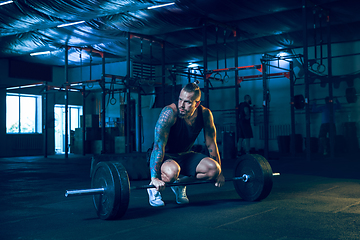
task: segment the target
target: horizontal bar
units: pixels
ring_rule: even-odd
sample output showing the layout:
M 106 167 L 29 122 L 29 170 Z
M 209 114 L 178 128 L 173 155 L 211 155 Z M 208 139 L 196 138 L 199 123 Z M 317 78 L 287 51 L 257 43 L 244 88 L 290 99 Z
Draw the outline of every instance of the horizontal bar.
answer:
M 91 189 L 75 190 L 67 190 L 65 194 L 65 197 L 77 195 L 88 195 L 103 194 L 105 190 L 105 188 L 94 188 L 96 189 Z
M 98 53 L 103 59 L 104 57 L 104 52 L 99 51 L 91 48 L 88 48 L 84 47 L 86 48 L 73 46 L 68 46 L 68 50 L 69 49 L 73 48 L 83 50 L 90 52 Z
M 194 185 L 201 184 L 214 183 L 217 181 L 213 180 L 202 180 L 204 181 L 199 180 L 201 181 L 186 182 L 182 182 L 166 183 L 165 187 L 180 186 Z M 249 175 L 244 174 L 244 175 L 240 177 L 236 177 L 231 179 L 225 179 L 226 183 L 228 181 L 245 180 L 249 179 Z M 142 189 L 153 188 L 157 188 L 153 185 L 143 185 L 139 186 L 135 186 L 130 188 L 131 190 Z
M 130 35 L 130 39 L 135 38 L 137 38 L 145 40 L 152 42 L 155 42 L 161 45 L 161 47 L 163 46 L 163 42 L 155 38 L 152 38 L 148 36 L 144 36 L 140 34 L 135 34 L 131 33 Z
M 259 74 L 257 75 L 242 76 L 238 76 L 238 82 L 240 82 L 245 79 L 262 78 L 263 76 L 263 74 Z M 290 72 L 281 72 L 279 73 L 274 73 L 268 74 L 266 75 L 271 77 L 275 76 L 283 76 L 287 78 L 289 78 L 290 74 Z
M 206 74 L 210 74 L 216 72 L 223 72 L 232 71 L 241 70 L 256 69 L 260 71 L 261 73 L 261 67 L 263 66 L 259 65 L 251 65 L 247 66 L 232 67 L 220 69 L 207 70 L 206 73 Z
M 105 192 L 105 188 L 96 188 L 92 189 L 74 190 L 66 190 L 65 197 L 71 196 L 86 195 L 91 195 L 102 194 Z M 202 181 L 186 182 L 166 183 L 166 187 L 179 186 L 193 185 L 210 183 L 214 183 L 217 181 L 213 180 L 204 180 Z M 242 180 L 246 182 L 250 179 L 250 175 L 244 174 L 240 177 L 235 177 L 231 179 L 225 179 L 225 182 L 230 181 L 237 181 Z M 136 186 L 130 187 L 130 190 L 143 189 L 151 188 L 155 188 L 155 186 L 153 185 L 139 185 L 141 186 Z M 277 176 L 281 174 L 279 173 L 273 173 L 273 176 Z
M 214 183 L 214 181 L 213 180 L 209 180 L 205 181 L 204 179 L 204 181 L 186 182 L 168 183 L 166 183 L 165 187 L 179 186 L 194 185 L 199 184 Z M 153 188 L 157 188 L 153 185 L 139 185 L 141 186 L 136 186 L 130 187 L 131 190 L 144 189 Z
M 126 76 L 122 76 L 109 74 L 104 74 L 104 77 L 109 78 L 121 79 L 120 80 L 126 79 Z

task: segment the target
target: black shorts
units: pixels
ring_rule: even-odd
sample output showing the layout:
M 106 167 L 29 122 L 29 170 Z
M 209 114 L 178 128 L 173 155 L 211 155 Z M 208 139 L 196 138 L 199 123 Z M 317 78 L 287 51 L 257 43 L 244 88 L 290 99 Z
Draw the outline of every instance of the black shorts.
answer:
M 175 161 L 179 164 L 181 170 L 180 173 L 182 175 L 192 177 L 196 177 L 196 169 L 201 160 L 209 156 L 207 156 L 203 154 L 190 151 L 190 152 L 176 154 L 165 154 L 164 161 L 167 160 L 171 159 Z
M 251 125 L 249 124 L 251 123 L 248 123 L 240 122 L 239 127 L 239 131 L 238 138 L 253 138 L 253 134 Z
M 321 123 L 319 134 L 319 138 L 326 138 L 328 134 L 329 132 L 330 134 L 330 125 L 331 127 L 330 123 L 323 123 L 322 125 Z M 336 135 L 336 127 L 334 123 L 332 123 L 332 125 L 334 129 L 334 135 Z

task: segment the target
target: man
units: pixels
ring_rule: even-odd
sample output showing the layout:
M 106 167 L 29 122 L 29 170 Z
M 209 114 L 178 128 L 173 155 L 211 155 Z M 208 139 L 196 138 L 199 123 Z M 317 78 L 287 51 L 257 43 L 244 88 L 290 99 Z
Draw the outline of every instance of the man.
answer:
M 209 180 L 213 179 L 216 180 L 215 186 L 220 187 L 224 184 L 225 180 L 221 171 L 221 162 L 216 141 L 216 131 L 212 114 L 210 110 L 200 105 L 201 91 L 199 87 L 194 83 L 189 83 L 181 90 L 177 105 L 173 103 L 163 108 L 155 127 L 155 140 L 150 162 L 151 182 L 156 188 L 148 188 L 149 200 L 150 205 L 156 207 L 164 206 L 160 192 L 165 189 L 165 183 L 179 182 L 183 182 L 195 179 Z M 202 129 L 204 129 L 205 142 L 210 156 L 189 151 Z M 186 193 L 186 186 L 176 186 L 171 188 L 176 196 L 176 202 L 179 204 L 185 204 L 189 202 Z M 184 176 L 180 180 L 179 175 Z
M 240 103 L 238 108 L 239 114 L 239 119 L 238 148 L 238 152 L 242 153 L 241 152 L 243 148 L 245 154 L 249 154 L 250 152 L 250 138 L 253 138 L 253 134 L 252 129 L 250 122 L 251 116 L 251 98 L 249 95 L 245 95 L 244 98 L 244 102 Z
M 328 150 L 327 137 L 329 133 L 330 136 L 330 131 L 332 127 L 334 131 L 334 136 L 336 135 L 335 116 L 335 112 L 336 110 L 341 108 L 341 104 L 336 97 L 336 103 L 333 103 L 333 118 L 331 122 L 330 116 L 330 112 L 331 108 L 330 99 L 331 98 L 327 97 L 325 99 L 325 105 L 323 105 L 317 106 L 316 101 L 313 102 L 311 110 L 313 112 L 321 112 L 322 114 L 322 123 L 320 127 L 319 136 L 319 153 L 324 154 L 322 155 L 327 155 L 329 151 Z

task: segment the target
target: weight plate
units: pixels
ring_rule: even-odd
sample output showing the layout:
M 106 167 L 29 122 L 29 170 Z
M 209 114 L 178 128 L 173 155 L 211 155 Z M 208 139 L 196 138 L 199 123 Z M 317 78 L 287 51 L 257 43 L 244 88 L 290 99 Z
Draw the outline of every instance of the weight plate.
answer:
M 297 109 L 303 109 L 305 106 L 305 99 L 303 95 L 295 95 L 294 98 L 294 107 Z
M 126 170 L 120 163 L 108 162 L 99 162 L 95 167 L 92 177 L 91 184 L 91 188 L 105 188 L 104 194 L 97 195 L 93 195 L 93 201 L 97 214 L 100 219 L 109 220 L 118 218 L 122 217 L 125 213 L 128 207 L 129 199 L 129 182 Z
M 233 181 L 235 189 L 239 196 L 243 199 L 247 201 L 259 201 L 267 197 L 270 193 L 272 188 L 273 183 L 272 176 L 273 178 L 273 173 L 270 165 L 266 159 L 260 155 L 254 154 L 246 154 L 237 159 L 236 165 L 234 171 L 234 177 L 240 177 L 245 174 L 249 176 L 249 178 L 247 181 L 239 180 L 235 180 Z
M 119 162 L 110 162 L 115 168 L 118 173 L 120 188 L 120 201 L 118 205 L 118 210 L 116 214 L 115 219 L 121 218 L 125 213 L 128 208 L 130 196 L 130 184 L 128 174 L 124 166 Z

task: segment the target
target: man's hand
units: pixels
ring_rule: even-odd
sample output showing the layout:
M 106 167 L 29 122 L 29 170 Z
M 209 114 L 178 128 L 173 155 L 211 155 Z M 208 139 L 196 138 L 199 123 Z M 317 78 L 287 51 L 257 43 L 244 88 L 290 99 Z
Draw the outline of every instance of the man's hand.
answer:
M 153 178 L 150 184 L 155 186 L 157 191 L 163 191 L 165 188 L 165 182 L 157 178 Z
M 222 187 L 225 183 L 225 178 L 221 172 L 220 175 L 217 177 L 215 185 L 217 187 Z

